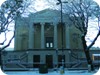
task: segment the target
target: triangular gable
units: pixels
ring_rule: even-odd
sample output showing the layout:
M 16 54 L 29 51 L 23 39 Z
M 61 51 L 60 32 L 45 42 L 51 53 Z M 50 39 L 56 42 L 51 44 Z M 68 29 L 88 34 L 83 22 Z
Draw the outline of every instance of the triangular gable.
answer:
M 50 9 L 47 9 L 40 11 L 34 14 L 34 15 L 41 16 L 59 16 L 60 17 L 61 12 L 56 10 Z
M 52 22 L 56 21 L 60 22 L 61 16 L 61 12 L 57 10 L 50 9 L 46 9 L 41 11 L 40 11 L 33 14 L 30 14 L 30 15 L 29 19 L 30 17 L 33 21 L 34 19 L 34 22 Z M 67 15 L 65 14 L 63 14 L 63 19 L 65 19 L 64 22 L 66 19 L 64 18 L 67 18 Z

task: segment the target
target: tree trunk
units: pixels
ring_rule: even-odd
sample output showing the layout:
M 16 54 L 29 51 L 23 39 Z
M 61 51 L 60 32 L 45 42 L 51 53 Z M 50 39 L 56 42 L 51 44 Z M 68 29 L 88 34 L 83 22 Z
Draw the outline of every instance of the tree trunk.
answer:
M 3 70 L 2 59 L 2 51 L 0 49 L 0 62 L 1 70 Z
M 1 65 L 1 49 L 0 51 L 0 67 Z
M 87 48 L 88 51 L 95 43 L 100 34 L 100 30 L 99 29 L 98 33 L 92 42 Z
M 94 68 L 91 57 L 90 56 L 89 50 L 87 50 L 86 39 L 85 41 L 85 36 L 83 36 L 81 37 L 82 41 L 83 47 L 86 58 L 86 59 L 88 63 L 88 66 L 89 64 L 92 72 L 94 69 Z

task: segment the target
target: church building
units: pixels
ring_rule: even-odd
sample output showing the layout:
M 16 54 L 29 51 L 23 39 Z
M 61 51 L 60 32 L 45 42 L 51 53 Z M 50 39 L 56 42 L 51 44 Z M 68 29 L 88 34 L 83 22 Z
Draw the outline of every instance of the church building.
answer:
M 15 44 L 15 50 L 23 50 L 34 49 L 32 50 L 37 49 L 61 49 L 62 47 L 62 42 L 63 44 L 63 48 L 66 49 L 82 49 L 81 39 L 79 38 L 81 38 L 80 31 L 74 27 L 75 26 L 71 24 L 73 23 L 69 20 L 68 15 L 64 14 L 62 15 L 63 17 L 63 24 L 61 24 L 61 15 L 60 11 L 48 9 L 46 9 L 41 11 L 40 11 L 33 14 L 30 14 L 29 17 L 26 18 L 22 17 L 18 17 L 16 21 L 16 27 Z M 62 29 L 63 26 L 63 31 Z
M 27 17 L 23 17 L 19 16 L 16 18 L 15 27 L 15 47 L 13 52 L 10 52 L 4 56 L 4 57 L 8 63 L 8 64 L 6 63 L 4 62 L 6 70 L 10 68 L 11 69 L 16 70 L 16 69 L 20 70 L 32 68 L 38 68 L 40 64 L 45 64 L 49 67 L 47 68 L 54 68 L 54 66 L 56 66 L 60 67 L 62 64 L 63 63 L 65 67 L 74 67 L 77 65 L 75 64 L 80 65 L 80 63 L 77 63 L 79 59 L 84 58 L 84 55 L 81 38 L 81 34 L 79 30 L 76 28 L 74 26 L 70 20 L 69 19 L 68 15 L 64 13 L 62 15 L 62 19 L 63 23 L 61 23 L 61 12 L 56 10 L 48 9 L 47 9 L 34 13 L 31 14 Z M 10 66 L 11 65 L 15 65 L 14 66 Z M 70 64 L 73 63 L 72 65 Z M 8 66 L 6 65 L 10 65 Z M 10 59 L 7 59 L 8 58 Z M 25 64 L 27 65 L 24 65 Z

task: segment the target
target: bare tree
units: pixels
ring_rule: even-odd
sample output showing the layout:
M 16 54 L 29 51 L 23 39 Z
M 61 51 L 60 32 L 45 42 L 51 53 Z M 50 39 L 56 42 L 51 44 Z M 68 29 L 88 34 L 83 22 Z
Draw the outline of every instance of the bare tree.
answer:
M 92 60 L 90 56 L 89 50 L 94 44 L 100 34 L 100 30 L 99 28 L 98 33 L 94 39 L 88 47 L 86 43 L 86 38 L 85 40 L 88 30 L 88 25 L 89 27 L 88 21 L 89 23 L 89 18 L 95 16 L 98 18 L 100 18 L 97 16 L 99 16 L 98 12 L 100 11 L 98 5 L 94 2 L 90 0 L 74 0 L 72 1 L 66 5 L 65 10 L 67 7 L 67 14 L 70 15 L 69 18 L 73 24 L 73 26 L 74 24 L 76 28 L 80 30 L 81 34 L 82 34 L 81 37 L 82 42 L 84 51 L 88 64 L 89 65 L 91 66 L 91 70 L 94 70 L 93 64 Z
M 89 50 L 95 43 L 100 34 L 100 28 L 99 23 L 100 17 L 99 12 L 100 14 L 100 9 L 97 3 L 92 0 L 66 0 L 68 1 L 64 0 L 47 0 L 50 4 L 51 2 L 52 7 L 55 7 L 54 2 L 58 3 L 56 2 L 61 1 L 63 6 L 62 7 L 63 12 L 69 15 L 69 17 L 68 15 L 69 19 L 72 23 L 72 25 L 76 25 L 75 26 L 79 31 L 80 29 L 81 34 L 81 38 L 83 46 L 84 51 L 88 64 L 89 66 L 90 64 L 91 70 L 94 70 L 93 64 L 92 60 L 90 56 Z M 88 30 L 90 17 L 93 17 L 98 18 L 98 33 L 97 34 L 89 46 L 87 46 L 86 39 L 86 37 Z
M 31 2 L 31 0 L 7 0 L 1 5 L 0 10 L 0 35 L 4 34 L 4 41 L 3 39 L 1 43 L 0 41 L 0 47 L 1 45 L 0 52 L 0 63 L 2 66 L 2 59 L 1 54 L 2 56 L 2 51 L 4 51 L 4 49 L 8 47 L 11 43 L 13 39 L 15 36 L 15 31 L 14 27 L 15 25 L 14 20 L 15 22 L 16 17 L 20 16 L 24 13 L 26 13 L 26 10 L 29 6 Z M 11 40 L 8 40 L 7 35 L 10 31 L 13 31 L 14 33 L 10 39 Z M 12 25 L 13 22 L 13 30 L 10 29 L 10 28 Z M 7 42 L 9 43 L 5 44 L 7 40 L 9 41 Z M 1 35 L 0 38 L 2 38 Z
M 1 46 L 2 44 L 3 48 L 2 46 L 0 50 L 3 50 L 10 45 L 11 42 L 14 37 L 14 34 L 12 37 L 9 41 L 7 45 L 4 46 L 5 43 L 7 40 L 7 35 L 6 37 L 7 34 L 10 30 L 11 23 L 13 22 L 14 25 L 14 20 L 17 19 L 15 18 L 19 16 L 17 15 L 20 15 L 24 13 L 26 8 L 28 7 L 30 3 L 28 2 L 26 1 L 28 0 L 8 0 L 6 1 L 1 5 L 0 10 L 0 34 L 4 34 L 4 38 L 6 38 L 1 42 L 0 43 Z

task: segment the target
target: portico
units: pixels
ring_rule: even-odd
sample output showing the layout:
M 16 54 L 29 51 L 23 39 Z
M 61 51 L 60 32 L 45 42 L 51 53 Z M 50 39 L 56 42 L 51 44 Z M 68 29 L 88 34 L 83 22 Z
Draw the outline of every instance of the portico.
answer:
M 36 40 L 35 41 L 32 39 L 35 39 L 34 36 L 37 38 L 39 38 L 42 40 L 38 41 L 38 44 L 40 44 L 40 48 L 39 46 L 38 48 L 44 49 L 48 47 L 52 49 L 57 49 L 58 47 L 61 48 L 61 26 L 59 20 L 60 22 L 60 15 L 58 15 L 55 11 L 50 11 L 50 9 L 48 13 L 48 10 L 44 10 L 45 12 L 41 14 L 42 13 L 38 14 L 40 13 L 37 14 L 37 13 L 34 15 L 30 17 L 34 17 L 35 18 L 33 22 L 32 20 L 32 24 L 28 25 L 30 26 L 29 31 L 29 49 L 35 49 L 33 48 L 37 49 L 36 48 L 34 45 Z M 66 19 L 68 18 L 64 17 L 64 29 L 65 27 L 64 32 L 64 39 L 63 37 L 64 41 L 64 48 L 70 48 L 70 42 L 69 44 L 70 40 L 69 31 L 68 32 L 69 28 L 68 30 L 68 24 L 67 26 Z M 37 31 L 36 30 L 35 26 L 36 27 L 37 27 L 36 24 L 40 26 L 40 27 L 37 28 Z M 40 32 L 38 33 L 36 33 L 39 31 L 40 29 Z M 36 35 L 33 34 L 35 33 Z M 52 14 L 50 14 L 51 12 Z M 53 12 L 54 12 L 54 13 L 52 13 Z

